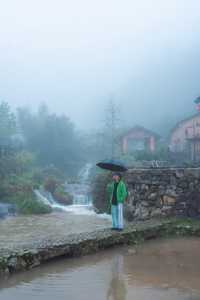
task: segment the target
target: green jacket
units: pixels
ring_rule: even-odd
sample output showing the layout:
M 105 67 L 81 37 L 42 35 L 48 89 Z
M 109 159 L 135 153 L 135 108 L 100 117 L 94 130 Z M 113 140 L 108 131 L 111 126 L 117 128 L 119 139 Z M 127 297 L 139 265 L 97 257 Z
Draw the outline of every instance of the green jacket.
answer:
M 117 188 L 117 202 L 119 203 L 123 203 L 127 197 L 128 195 L 125 183 L 123 182 L 125 181 L 120 180 L 120 181 Z M 109 194 L 110 204 L 112 204 L 112 200 L 114 189 L 114 182 L 113 182 L 107 185 L 107 191 Z

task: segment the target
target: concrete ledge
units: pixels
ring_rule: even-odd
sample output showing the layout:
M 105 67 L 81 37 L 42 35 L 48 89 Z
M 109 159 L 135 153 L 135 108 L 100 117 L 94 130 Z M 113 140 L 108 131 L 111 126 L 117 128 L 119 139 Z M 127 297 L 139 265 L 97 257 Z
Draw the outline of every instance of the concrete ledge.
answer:
M 114 232 L 109 229 L 101 230 L 89 233 L 68 236 L 68 237 L 62 240 L 47 240 L 37 245 L 29 245 L 20 249 L 0 249 L 0 276 L 7 276 L 16 272 L 33 268 L 45 262 L 57 257 L 63 256 L 67 258 L 80 256 L 94 253 L 100 250 L 119 245 L 132 244 L 136 244 L 151 239 L 170 236 L 196 236 L 200 237 L 200 221 L 182 220 L 172 220 L 152 221 L 142 222 L 130 225 L 122 232 Z

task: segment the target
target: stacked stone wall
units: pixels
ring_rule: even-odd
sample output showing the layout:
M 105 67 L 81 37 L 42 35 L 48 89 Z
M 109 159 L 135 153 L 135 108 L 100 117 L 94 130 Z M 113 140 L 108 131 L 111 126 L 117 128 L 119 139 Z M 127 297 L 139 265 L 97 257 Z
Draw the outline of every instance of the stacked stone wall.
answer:
M 128 188 L 129 196 L 125 208 L 125 216 L 130 220 L 141 219 L 147 219 L 156 217 L 177 216 L 182 216 L 197 217 L 200 213 L 200 168 L 164 168 L 162 169 L 131 169 L 126 173 L 125 178 Z

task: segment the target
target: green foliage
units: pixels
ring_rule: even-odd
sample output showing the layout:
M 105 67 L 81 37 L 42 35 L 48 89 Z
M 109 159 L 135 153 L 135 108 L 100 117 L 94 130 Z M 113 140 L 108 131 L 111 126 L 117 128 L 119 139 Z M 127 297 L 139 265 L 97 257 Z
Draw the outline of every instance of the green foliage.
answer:
M 17 208 L 17 211 L 22 214 L 42 214 L 49 213 L 52 211 L 51 207 L 37 200 L 35 196 L 31 193 L 26 193 L 20 192 L 11 198 L 11 202 L 15 204 Z
M 37 200 L 33 192 L 34 186 L 33 182 L 31 177 L 23 175 L 23 176 L 12 175 L 1 182 L 0 189 L 0 198 L 2 202 L 8 202 L 16 205 L 17 211 L 20 213 L 27 214 L 46 213 L 51 212 L 51 208 L 48 206 Z
M 56 188 L 56 189 L 53 194 L 53 195 L 57 202 L 62 203 L 60 204 L 68 205 L 73 204 L 73 197 L 70 193 L 66 192 L 63 185 L 58 185 Z
M 33 190 L 41 184 L 35 180 L 34 174 L 34 157 L 31 153 L 23 151 L 24 152 L 19 152 L 7 157 L 0 159 L 0 173 L 1 177 L 0 194 L 0 201 L 15 204 L 18 212 L 21 213 L 31 214 L 32 213 L 46 213 L 51 211 L 50 207 L 38 201 L 35 197 Z
M 58 180 L 54 177 L 50 176 L 51 177 L 47 177 L 44 183 L 44 189 L 52 194 L 56 201 L 62 204 L 64 204 L 68 205 L 73 203 L 73 196 L 69 194 L 69 193 L 65 191 L 63 183 L 65 182 L 63 182 Z
M 19 212 L 23 214 L 44 214 L 51 213 L 52 211 L 51 207 L 44 204 L 44 203 L 36 201 L 30 198 L 31 199 L 27 199 L 20 204 L 19 208 Z
M 74 126 L 66 116 L 58 116 L 54 114 L 50 114 L 47 107 L 42 105 L 35 114 L 26 109 L 19 109 L 18 114 L 18 123 L 21 127 L 21 131 L 26 140 L 25 148 L 20 151 L 20 148 L 7 152 L 6 155 L 0 157 L 0 178 L 1 182 L 0 189 L 0 201 L 12 203 L 16 205 L 18 212 L 23 213 L 46 213 L 51 211 L 50 207 L 37 200 L 34 194 L 34 189 L 44 184 L 45 188 L 61 200 L 61 201 L 71 203 L 73 198 L 58 186 L 65 181 L 64 171 L 70 176 L 75 175 L 83 162 L 83 158 L 79 135 L 75 130 Z M 3 145 L 11 141 L 12 135 L 16 133 L 16 118 L 7 103 L 3 102 L 0 105 L 0 139 Z
M 6 177 L 12 174 L 12 173 L 16 173 L 16 166 L 17 168 L 15 157 L 13 156 L 7 156 L 3 158 L 0 158 L 0 176 L 1 180 Z
M 6 139 L 12 136 L 16 131 L 16 120 L 15 116 L 11 111 L 10 106 L 5 102 L 1 102 L 0 105 L 0 138 Z
M 97 212 L 102 213 L 110 213 L 110 198 L 108 184 L 112 179 L 111 173 L 107 172 L 102 172 L 104 173 L 99 174 L 93 179 L 92 184 L 92 194 L 93 204 L 94 206 L 97 210 Z
M 16 163 L 17 173 L 21 173 L 26 172 L 33 168 L 34 164 L 35 164 L 36 158 L 34 154 L 30 152 L 24 150 L 15 154 L 15 159 Z
M 21 176 L 23 172 L 29 172 L 33 167 L 35 162 L 35 158 L 33 154 L 27 151 L 22 151 L 20 152 L 14 153 L 10 155 L 8 155 L 4 157 L 0 157 L 0 177 L 1 179 L 16 174 Z
M 58 180 L 57 182 L 56 178 L 52 177 L 48 177 L 48 179 L 47 177 L 44 183 L 44 186 L 45 190 L 53 194 L 55 192 L 58 185 Z
M 55 191 L 61 195 L 65 195 L 71 197 L 72 197 L 69 193 L 65 191 L 65 189 L 63 185 L 58 185 Z

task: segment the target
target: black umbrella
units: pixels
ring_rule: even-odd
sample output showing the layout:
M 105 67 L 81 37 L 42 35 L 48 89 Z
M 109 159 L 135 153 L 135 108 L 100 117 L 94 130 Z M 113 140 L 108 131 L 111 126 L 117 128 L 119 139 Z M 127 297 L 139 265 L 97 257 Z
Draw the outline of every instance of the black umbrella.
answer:
M 196 99 L 194 102 L 197 104 L 199 104 L 200 102 L 200 96 L 197 98 Z
M 123 172 L 127 171 L 127 167 L 120 161 L 112 159 L 110 160 L 105 160 L 96 164 L 99 167 L 103 169 L 104 169 L 116 172 Z

